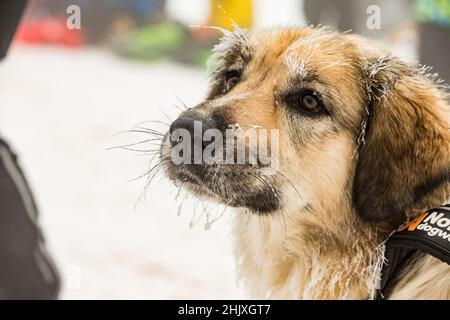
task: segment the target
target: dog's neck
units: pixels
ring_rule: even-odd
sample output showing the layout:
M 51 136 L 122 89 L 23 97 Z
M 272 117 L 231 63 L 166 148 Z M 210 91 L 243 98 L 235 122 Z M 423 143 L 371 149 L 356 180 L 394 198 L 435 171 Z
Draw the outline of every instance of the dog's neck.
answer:
M 260 216 L 244 212 L 237 213 L 234 228 L 236 240 L 237 262 L 240 277 L 252 295 L 261 298 L 308 299 L 368 299 L 374 294 L 383 257 L 380 245 L 384 236 L 383 232 L 362 224 L 352 212 L 344 213 L 347 221 L 334 221 L 330 219 L 324 221 L 319 217 L 343 217 L 343 212 L 335 212 L 331 209 L 327 212 L 320 212 L 313 208 L 307 208 L 294 215 L 279 213 L 269 216 Z
M 296 211 L 286 212 L 277 212 L 267 215 L 259 215 L 241 209 L 235 216 L 234 235 L 236 244 L 237 264 L 240 279 L 250 291 L 252 297 L 267 298 L 302 299 L 366 299 L 374 297 L 380 278 L 380 274 L 384 259 L 383 244 L 389 234 L 407 220 L 428 209 L 442 205 L 450 202 L 450 183 L 446 183 L 435 190 L 420 202 L 409 208 L 402 219 L 382 225 L 363 222 L 356 212 L 348 195 L 331 194 L 328 200 L 323 199 Z

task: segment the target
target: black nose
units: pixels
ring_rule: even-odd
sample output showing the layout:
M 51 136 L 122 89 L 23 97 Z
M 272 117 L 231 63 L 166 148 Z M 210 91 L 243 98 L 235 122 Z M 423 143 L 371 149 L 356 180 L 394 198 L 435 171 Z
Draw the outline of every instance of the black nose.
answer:
M 206 130 L 211 129 L 218 129 L 216 121 L 212 119 L 208 118 L 202 117 L 196 114 L 186 114 L 181 116 L 173 122 L 170 126 L 171 141 L 171 145 L 173 146 L 181 142 L 191 144 L 192 146 L 199 147 L 203 150 L 210 141 L 203 142 L 203 136 Z M 184 129 L 189 133 L 190 141 L 182 141 L 184 136 L 180 134 L 180 131 L 176 131 L 182 129 Z

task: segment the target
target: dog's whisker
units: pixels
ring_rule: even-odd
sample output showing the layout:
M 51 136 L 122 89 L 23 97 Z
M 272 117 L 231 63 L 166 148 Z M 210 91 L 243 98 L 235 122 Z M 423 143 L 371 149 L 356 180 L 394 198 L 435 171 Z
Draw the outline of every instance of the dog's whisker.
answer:
M 129 151 L 141 153 L 147 154 L 151 154 L 155 152 L 159 152 L 159 149 L 137 149 L 124 146 L 117 146 L 119 147 L 114 147 L 108 150 L 117 149 L 119 149 Z
M 129 129 L 131 130 L 127 130 L 117 133 L 116 135 L 127 133 L 134 133 L 149 134 L 157 136 L 159 136 L 163 137 L 165 135 L 161 133 L 156 131 L 145 129 L 138 130 L 136 129 Z
M 143 178 L 144 177 L 152 173 L 155 169 L 159 169 L 162 164 L 162 162 L 158 162 L 154 165 L 147 171 L 145 173 L 138 176 L 132 179 L 127 181 L 128 182 L 133 182 Z
M 147 121 L 140 122 L 137 124 L 135 125 L 137 126 L 141 126 L 142 124 L 151 123 L 159 124 L 167 126 L 167 127 L 171 125 L 169 123 L 158 120 L 145 120 Z
M 155 138 L 151 139 L 148 139 L 133 143 L 123 145 L 115 146 L 107 148 L 107 150 L 110 150 L 121 149 L 134 146 L 139 145 L 150 142 L 155 141 L 161 141 L 161 139 L 159 138 Z
M 218 221 L 224 216 L 228 209 L 229 202 L 228 202 L 226 203 L 225 203 L 224 207 L 221 213 L 216 217 L 212 220 L 206 223 L 205 224 L 205 230 L 207 230 L 211 229 L 212 225 L 216 222 Z
M 185 193 L 185 194 L 177 208 L 177 216 L 181 216 L 182 210 L 182 209 L 184 202 L 188 196 L 188 193 Z
M 134 128 L 138 130 L 141 130 L 151 134 L 153 134 L 153 133 L 160 136 L 164 136 L 164 134 L 154 129 L 149 128 L 141 126 L 135 126 Z
M 208 29 L 215 30 L 219 31 L 224 34 L 231 31 L 221 27 L 208 25 L 198 24 L 189 24 L 188 27 L 191 28 L 203 28 Z
M 186 110 L 182 108 L 176 104 L 172 104 L 172 106 L 181 112 L 184 112 Z
M 200 200 L 198 196 L 200 191 L 202 187 L 203 186 L 199 185 L 196 192 L 195 193 L 194 197 L 196 198 L 194 201 L 194 207 L 193 214 L 191 218 L 191 220 L 189 224 L 189 227 L 192 228 L 194 227 L 196 223 L 195 224 L 196 218 L 196 213 L 198 205 Z
M 164 136 L 164 134 L 155 130 L 141 127 L 139 130 L 135 129 L 135 128 L 127 130 L 123 130 L 116 133 L 111 136 L 113 137 L 117 137 L 115 136 L 131 133 L 140 133 L 151 134 L 160 136 Z
M 165 116 L 167 120 L 171 123 L 173 122 L 173 119 L 172 119 L 162 110 L 159 111 Z
M 178 106 L 176 107 L 180 108 L 180 110 L 184 112 L 184 111 L 189 109 L 189 108 L 186 104 L 179 96 L 175 95 L 175 97 L 177 100 L 180 105 L 181 103 L 181 107 L 177 105 L 174 106 Z

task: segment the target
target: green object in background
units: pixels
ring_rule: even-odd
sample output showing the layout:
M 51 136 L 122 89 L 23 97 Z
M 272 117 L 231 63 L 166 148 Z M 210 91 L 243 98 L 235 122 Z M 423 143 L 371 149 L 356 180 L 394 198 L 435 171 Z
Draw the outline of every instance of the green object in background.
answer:
M 207 63 L 211 55 L 211 50 L 200 50 L 196 56 L 196 60 L 194 62 L 195 65 L 201 68 L 205 68 L 207 67 Z
M 416 0 L 415 5 L 415 10 L 417 19 L 421 22 L 431 22 L 443 25 L 450 26 L 450 0 Z
M 179 24 L 175 23 L 165 23 L 157 25 L 152 25 L 140 28 L 133 31 L 125 38 L 115 44 L 114 49 L 120 55 L 128 58 L 148 61 L 152 61 L 160 59 L 169 59 L 178 62 L 194 65 L 205 69 L 207 61 L 211 55 L 211 51 L 208 43 L 208 49 L 193 40 L 186 28 Z
M 119 54 L 127 57 L 148 60 L 152 60 L 169 55 L 171 51 L 182 45 L 186 35 L 182 27 L 176 24 L 166 23 L 168 24 L 153 25 L 141 28 L 133 31 L 127 40 L 123 42 L 116 48 Z

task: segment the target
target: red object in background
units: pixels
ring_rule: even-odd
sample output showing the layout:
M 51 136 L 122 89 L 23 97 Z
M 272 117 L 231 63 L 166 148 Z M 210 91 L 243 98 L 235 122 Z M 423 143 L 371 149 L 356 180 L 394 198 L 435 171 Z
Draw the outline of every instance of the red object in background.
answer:
M 66 24 L 66 17 L 47 17 L 43 18 L 37 18 L 25 20 L 21 23 L 15 37 L 15 41 L 30 44 L 50 44 L 61 45 L 71 47 L 79 47 L 85 44 L 85 37 L 81 30 L 77 29 L 69 29 Z

